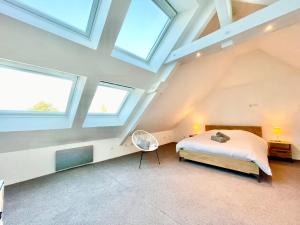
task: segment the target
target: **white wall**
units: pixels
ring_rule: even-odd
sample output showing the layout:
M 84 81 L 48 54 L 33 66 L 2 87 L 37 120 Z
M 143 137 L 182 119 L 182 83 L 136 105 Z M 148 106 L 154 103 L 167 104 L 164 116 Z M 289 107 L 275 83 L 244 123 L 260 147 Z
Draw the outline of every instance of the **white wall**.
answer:
M 300 101 L 300 91 L 299 87 L 300 81 L 300 71 L 281 61 L 261 51 L 257 50 L 236 58 L 234 63 L 226 70 L 226 74 L 218 83 L 216 87 L 202 100 L 197 103 L 195 108 L 177 128 L 177 135 L 182 136 L 193 133 L 192 128 L 194 123 L 198 123 L 202 125 L 209 124 L 254 125 L 262 126 L 265 139 L 274 139 L 273 127 L 279 126 L 283 129 L 282 139 L 293 142 L 294 158 L 300 159 Z
M 46 175 L 55 173 L 55 153 L 56 151 L 65 149 L 90 145 L 94 145 L 94 163 L 114 158 L 133 153 L 138 151 L 132 144 L 130 139 L 122 146 L 119 145 L 119 141 L 116 137 L 112 139 L 107 139 L 63 145 L 42 148 L 28 149 L 13 152 L 1 153 L 0 156 L 0 180 L 3 179 L 7 185 L 24 181 Z M 173 131 L 165 131 L 154 133 L 153 134 L 158 140 L 161 145 L 174 142 L 175 138 Z

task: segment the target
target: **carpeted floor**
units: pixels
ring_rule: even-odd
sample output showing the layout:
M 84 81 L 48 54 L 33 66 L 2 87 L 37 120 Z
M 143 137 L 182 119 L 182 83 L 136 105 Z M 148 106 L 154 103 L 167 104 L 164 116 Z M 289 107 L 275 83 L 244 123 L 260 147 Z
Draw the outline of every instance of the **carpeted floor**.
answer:
M 5 210 L 4 219 L 5 225 L 177 225 L 220 224 L 264 224 L 293 225 L 300 224 L 300 162 L 291 163 L 272 160 L 271 165 L 274 175 L 272 179 L 266 178 L 260 183 L 251 177 L 191 162 L 178 162 L 174 144 L 169 144 L 160 148 L 161 165 L 157 166 L 155 155 L 148 152 L 142 165 L 142 169 L 138 169 L 139 153 L 96 164 L 67 171 L 6 187 L 5 195 Z

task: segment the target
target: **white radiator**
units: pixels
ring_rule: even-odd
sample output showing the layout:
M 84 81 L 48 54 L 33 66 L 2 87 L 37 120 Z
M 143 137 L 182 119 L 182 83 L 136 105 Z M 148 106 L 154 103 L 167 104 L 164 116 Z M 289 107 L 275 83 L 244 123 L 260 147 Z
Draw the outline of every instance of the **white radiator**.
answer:
M 3 225 L 3 218 L 2 220 L 3 212 L 4 196 L 4 183 L 1 179 L 0 182 L 0 225 Z
M 88 164 L 93 162 L 93 146 L 82 146 L 84 147 L 80 147 L 62 150 L 56 151 L 56 171 L 59 171 L 68 169 Z

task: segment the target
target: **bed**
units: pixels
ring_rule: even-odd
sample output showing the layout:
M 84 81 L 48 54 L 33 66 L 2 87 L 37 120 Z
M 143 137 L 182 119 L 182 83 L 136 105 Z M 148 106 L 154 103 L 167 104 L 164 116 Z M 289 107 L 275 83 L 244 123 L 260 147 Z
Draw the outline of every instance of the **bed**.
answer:
M 179 162 L 183 159 L 194 161 L 231 170 L 254 175 L 257 179 L 259 183 L 262 171 L 271 177 L 272 173 L 268 161 L 268 146 L 265 140 L 262 139 L 262 128 L 257 126 L 234 126 L 212 125 L 206 125 L 205 128 L 206 132 L 183 140 L 177 143 L 176 148 L 179 155 Z M 211 135 L 213 135 L 220 131 L 231 137 L 229 141 L 225 143 L 220 143 L 210 140 Z

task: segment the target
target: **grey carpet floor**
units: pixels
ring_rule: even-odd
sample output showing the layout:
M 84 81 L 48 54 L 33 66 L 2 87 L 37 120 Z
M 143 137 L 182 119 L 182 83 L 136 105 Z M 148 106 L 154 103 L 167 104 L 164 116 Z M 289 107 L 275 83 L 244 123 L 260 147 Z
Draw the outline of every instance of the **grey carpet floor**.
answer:
M 276 161 L 271 161 L 271 165 L 274 175 L 272 179 L 265 177 L 261 183 L 257 183 L 254 178 L 224 170 L 185 161 L 179 163 L 173 143 L 160 148 L 161 166 L 156 165 L 155 155 L 148 153 L 142 165 L 142 169 L 138 169 L 139 154 L 134 154 L 116 159 L 47 176 L 7 187 L 5 193 L 5 210 L 4 219 L 5 225 L 175 225 L 220 224 L 265 224 L 292 225 L 300 224 L 300 162 L 291 163 Z

